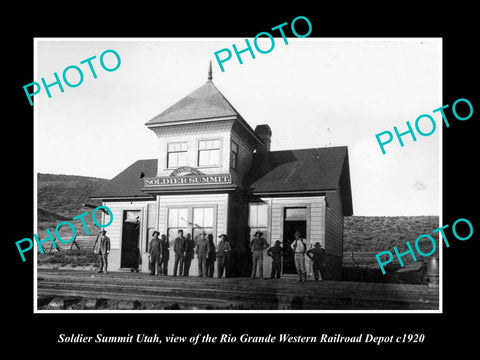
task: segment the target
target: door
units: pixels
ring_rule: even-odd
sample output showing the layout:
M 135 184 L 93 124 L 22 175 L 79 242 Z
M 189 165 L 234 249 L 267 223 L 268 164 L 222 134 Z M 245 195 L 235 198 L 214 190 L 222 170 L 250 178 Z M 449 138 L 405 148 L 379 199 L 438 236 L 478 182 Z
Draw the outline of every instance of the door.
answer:
M 294 252 L 291 245 L 295 237 L 294 235 L 296 231 L 300 232 L 302 237 L 306 238 L 307 220 L 307 207 L 296 207 L 294 208 L 285 208 L 284 211 L 283 238 L 283 274 L 295 274 L 297 273 L 294 260 Z
M 140 223 L 140 210 L 135 210 L 133 211 L 129 210 L 123 212 L 122 242 L 121 251 L 121 257 L 120 268 L 130 268 L 137 269 L 139 265 L 140 254 L 139 245 Z
M 295 267 L 294 258 L 294 253 L 291 245 L 295 237 L 294 235 L 296 231 L 300 231 L 302 237 L 305 237 L 306 229 L 306 220 L 296 220 L 292 221 L 284 221 L 283 242 L 283 247 L 284 251 L 283 260 L 283 274 L 296 274 L 297 272 Z

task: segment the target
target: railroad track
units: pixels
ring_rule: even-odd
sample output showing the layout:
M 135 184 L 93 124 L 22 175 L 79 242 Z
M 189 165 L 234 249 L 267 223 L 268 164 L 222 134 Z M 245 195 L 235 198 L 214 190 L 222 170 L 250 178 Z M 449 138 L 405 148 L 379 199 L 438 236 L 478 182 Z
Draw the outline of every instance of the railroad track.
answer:
M 327 281 L 323 282 L 309 281 L 305 283 L 298 283 L 294 278 L 286 278 L 278 280 L 254 280 L 242 278 L 217 279 L 213 278 L 148 276 L 140 273 L 111 273 L 107 275 L 83 271 L 69 271 L 39 270 L 37 274 L 37 291 L 39 308 L 48 298 L 95 299 L 103 306 L 115 306 L 113 302 L 135 302 L 137 308 L 146 308 L 163 309 L 167 308 L 194 309 L 303 309 L 311 310 L 332 309 L 438 309 L 438 292 L 428 290 L 427 286 L 417 285 L 360 283 Z

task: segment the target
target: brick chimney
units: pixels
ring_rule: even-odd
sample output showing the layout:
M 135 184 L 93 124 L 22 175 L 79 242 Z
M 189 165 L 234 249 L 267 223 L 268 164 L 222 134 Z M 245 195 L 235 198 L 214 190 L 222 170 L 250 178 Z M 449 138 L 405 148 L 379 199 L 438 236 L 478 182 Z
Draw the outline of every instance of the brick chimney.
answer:
M 257 148 L 257 153 L 261 153 L 260 154 L 269 152 L 270 150 L 271 138 L 272 132 L 269 126 L 265 124 L 261 124 L 263 125 L 257 125 L 255 129 L 255 132 L 260 139 L 262 140 L 263 144 Z

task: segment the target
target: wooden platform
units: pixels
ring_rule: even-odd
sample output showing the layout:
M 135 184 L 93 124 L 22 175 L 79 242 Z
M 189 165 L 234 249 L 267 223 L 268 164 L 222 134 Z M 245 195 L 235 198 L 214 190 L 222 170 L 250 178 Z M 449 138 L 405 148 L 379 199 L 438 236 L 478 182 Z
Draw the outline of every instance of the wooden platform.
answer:
M 338 281 L 316 281 L 298 282 L 296 277 L 291 276 L 279 279 L 269 279 L 231 278 L 225 279 L 190 277 L 153 276 L 143 273 L 117 272 L 106 274 L 100 274 L 90 271 L 43 270 L 39 269 L 37 273 L 38 310 L 47 310 L 121 309 L 130 310 L 202 310 L 438 310 L 438 289 L 430 289 L 425 285 L 391 284 Z

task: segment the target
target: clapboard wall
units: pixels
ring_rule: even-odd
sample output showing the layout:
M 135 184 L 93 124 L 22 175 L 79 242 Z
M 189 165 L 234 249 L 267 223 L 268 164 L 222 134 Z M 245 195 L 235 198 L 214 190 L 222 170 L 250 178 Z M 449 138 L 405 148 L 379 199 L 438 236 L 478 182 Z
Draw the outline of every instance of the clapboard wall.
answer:
M 261 198 L 270 204 L 270 215 L 269 213 L 271 233 L 268 240 L 272 246 L 277 239 L 283 242 L 284 209 L 291 207 L 307 207 L 307 233 L 305 234 L 308 247 L 318 241 L 324 246 L 325 244 L 325 203 L 323 195 L 316 197 L 291 197 Z
M 343 254 L 343 244 L 344 222 L 344 218 L 340 196 L 338 192 L 328 192 L 326 198 L 327 204 L 325 220 L 326 236 L 325 250 L 326 254 L 326 271 L 328 278 L 338 279 L 341 277 L 341 273 Z

